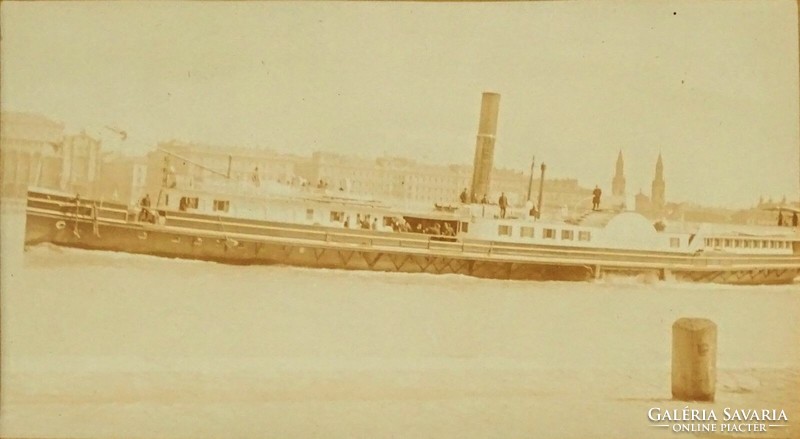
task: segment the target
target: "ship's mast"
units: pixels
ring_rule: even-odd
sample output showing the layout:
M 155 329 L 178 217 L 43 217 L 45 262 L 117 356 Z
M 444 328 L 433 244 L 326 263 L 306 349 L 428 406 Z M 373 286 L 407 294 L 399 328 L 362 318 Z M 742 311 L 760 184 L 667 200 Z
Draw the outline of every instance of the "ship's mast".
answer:
M 529 203 L 532 199 L 532 190 L 534 177 L 535 167 L 535 156 L 533 156 L 531 164 L 530 174 L 529 181 L 527 196 L 527 200 Z

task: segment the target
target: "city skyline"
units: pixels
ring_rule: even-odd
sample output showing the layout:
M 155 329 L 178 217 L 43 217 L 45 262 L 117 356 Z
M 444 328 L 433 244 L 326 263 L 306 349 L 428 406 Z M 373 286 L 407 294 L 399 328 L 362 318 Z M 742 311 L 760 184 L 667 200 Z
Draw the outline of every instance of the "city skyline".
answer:
M 667 201 L 749 207 L 761 196 L 798 198 L 798 121 L 796 5 L 792 2 L 754 3 L 673 2 L 650 5 L 615 3 L 613 8 L 583 2 L 499 4 L 196 4 L 3 4 L 3 110 L 36 112 L 65 123 L 71 131 L 120 127 L 131 137 L 115 146 L 112 133 L 104 133 L 104 148 L 123 147 L 131 154 L 143 154 L 160 141 L 173 138 L 220 145 L 257 146 L 305 155 L 317 150 L 373 157 L 397 155 L 437 164 L 469 164 L 472 160 L 482 91 L 501 94 L 495 165 L 528 172 L 531 156 L 547 163 L 552 178 L 576 177 L 583 186 L 599 185 L 610 194 L 616 154 L 624 152 L 627 193 L 649 192 L 658 155 L 663 154 Z
M 384 169 L 388 164 L 393 170 L 404 169 L 408 171 L 413 169 L 418 171 L 436 169 L 440 172 L 446 171 L 455 174 L 463 174 L 465 169 L 469 168 L 471 173 L 472 165 L 467 163 L 424 163 L 413 157 L 401 154 L 368 156 L 324 151 L 313 151 L 307 155 L 261 147 L 244 147 L 233 145 L 214 145 L 206 143 L 171 139 L 158 142 L 143 153 L 132 155 L 116 148 L 105 150 L 98 149 L 98 165 L 108 163 L 115 169 L 122 163 L 144 162 L 148 161 L 152 153 L 179 145 L 183 148 L 189 148 L 193 151 L 187 157 L 199 151 L 225 157 L 230 156 L 239 171 L 234 174 L 234 178 L 249 181 L 252 173 L 252 165 L 243 171 L 243 163 L 256 157 L 273 156 L 278 167 L 287 160 L 292 160 L 298 163 L 310 163 L 319 154 L 338 163 L 358 163 L 362 170 L 369 166 L 370 171 Z M 117 139 L 117 147 L 123 146 L 128 137 L 128 132 L 112 127 L 105 127 L 93 136 L 83 129 L 79 132 L 67 132 L 63 123 L 36 113 L 3 112 L 3 118 L 9 117 L 18 120 L 3 124 L 4 135 L 9 131 L 10 137 L 6 140 L 13 142 L 48 143 L 52 146 L 66 142 L 66 139 L 78 136 L 97 142 L 104 132 L 112 133 L 112 140 Z M 624 159 L 623 152 L 619 150 L 614 167 L 615 171 L 609 191 L 605 195 L 605 200 L 611 200 L 612 204 L 619 203 L 623 200 L 631 206 L 642 207 L 643 211 L 649 211 L 650 207 L 639 205 L 638 198 L 644 195 L 649 202 L 654 193 L 652 186 L 648 192 L 640 188 L 626 188 Z M 710 206 L 691 201 L 673 201 L 664 198 L 665 186 L 663 179 L 663 161 L 660 155 L 655 167 L 653 183 L 660 181 L 659 202 L 657 212 L 663 209 L 665 203 L 674 206 L 681 205 L 714 209 L 726 209 L 758 207 L 765 203 L 770 206 L 776 203 L 789 205 L 797 202 L 784 195 L 777 197 L 759 195 L 758 199 L 743 207 Z M 515 196 L 518 203 L 526 190 L 520 180 L 519 187 L 508 187 L 508 176 L 513 174 L 524 180 L 526 188 L 530 174 L 530 168 L 514 167 L 499 167 L 493 166 L 491 200 L 503 191 L 497 187 L 504 187 Z M 552 183 L 556 184 L 556 192 L 563 191 L 565 181 L 576 191 L 591 191 L 590 185 L 583 185 L 579 179 L 574 176 L 553 176 L 548 174 L 545 185 L 553 191 Z M 464 186 L 469 186 L 469 182 L 464 180 L 436 202 L 452 201 L 456 192 Z M 281 182 L 293 177 L 307 177 L 307 173 L 297 174 L 290 171 L 273 175 L 275 181 Z M 209 173 L 216 172 L 220 174 L 225 172 L 227 159 L 217 162 L 217 166 L 207 163 Z M 532 184 L 537 191 L 541 180 L 541 163 L 536 162 Z M 37 129 L 32 124 L 49 128 L 44 138 L 28 137 L 35 133 Z M 381 177 L 372 182 L 380 186 Z M 575 200 L 571 200 L 562 206 L 574 204 Z M 503 182 L 495 186 L 495 178 Z M 200 158 L 197 162 L 202 163 L 207 160 Z M 271 167 L 266 164 L 262 170 Z M 30 151 L 35 154 L 36 147 Z M 59 178 L 51 175 L 47 178 Z

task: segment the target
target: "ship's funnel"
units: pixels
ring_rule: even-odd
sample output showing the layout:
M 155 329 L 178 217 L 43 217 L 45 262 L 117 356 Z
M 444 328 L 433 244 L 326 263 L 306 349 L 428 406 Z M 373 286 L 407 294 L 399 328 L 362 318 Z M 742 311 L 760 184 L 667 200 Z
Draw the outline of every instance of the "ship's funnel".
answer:
M 484 195 L 488 195 L 489 188 L 493 166 L 493 159 L 499 107 L 500 95 L 496 93 L 484 92 L 482 96 L 481 111 L 475 151 L 473 174 L 471 189 L 472 201 L 479 201 Z

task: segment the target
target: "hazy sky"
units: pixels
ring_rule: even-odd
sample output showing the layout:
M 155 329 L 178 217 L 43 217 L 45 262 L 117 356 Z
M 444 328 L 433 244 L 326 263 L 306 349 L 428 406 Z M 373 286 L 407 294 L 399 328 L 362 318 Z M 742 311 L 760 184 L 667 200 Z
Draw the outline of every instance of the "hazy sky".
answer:
M 527 170 L 531 155 L 547 162 L 551 177 L 575 176 L 586 186 L 597 184 L 609 190 L 618 150 L 625 154 L 628 191 L 649 190 L 657 154 L 663 152 L 668 200 L 747 206 L 764 196 L 797 198 L 800 167 L 797 8 L 793 1 L 665 2 L 566 2 L 456 4 L 450 3 L 202 3 L 198 2 L 144 3 L 2 3 L 2 108 L 9 110 L 38 112 L 66 123 L 69 130 L 97 130 L 106 125 L 120 126 L 131 134 L 123 146 L 132 152 L 145 152 L 157 141 L 173 138 L 211 143 L 263 147 L 306 154 L 318 149 L 366 155 L 400 155 L 440 163 L 471 163 L 483 90 L 502 94 L 495 164 Z M 106 132 L 107 147 L 118 146 Z

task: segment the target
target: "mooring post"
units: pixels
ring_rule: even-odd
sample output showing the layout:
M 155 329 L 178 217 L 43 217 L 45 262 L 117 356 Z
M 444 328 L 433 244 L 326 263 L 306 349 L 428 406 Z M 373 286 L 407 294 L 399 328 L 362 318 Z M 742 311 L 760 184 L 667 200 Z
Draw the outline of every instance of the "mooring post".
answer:
M 705 318 L 680 318 L 673 323 L 672 330 L 672 393 L 673 399 L 685 401 L 706 401 L 713 402 L 715 395 L 717 340 L 717 328 L 715 323 Z

